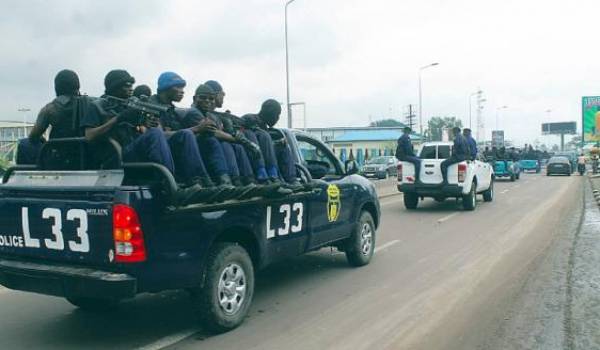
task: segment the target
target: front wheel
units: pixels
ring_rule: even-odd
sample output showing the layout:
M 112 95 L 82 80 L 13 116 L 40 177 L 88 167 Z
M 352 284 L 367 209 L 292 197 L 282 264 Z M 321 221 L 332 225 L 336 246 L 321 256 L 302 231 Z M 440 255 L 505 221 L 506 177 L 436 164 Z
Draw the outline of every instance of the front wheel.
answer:
M 208 255 L 204 273 L 204 284 L 192 290 L 192 299 L 195 307 L 204 326 L 209 330 L 216 333 L 222 333 L 234 329 L 242 323 L 248 312 L 253 297 L 254 287 L 254 269 L 249 255 L 245 249 L 236 243 L 224 242 L 214 244 Z
M 475 209 L 477 201 L 476 200 L 476 183 L 474 180 L 471 186 L 471 189 L 468 194 L 463 196 L 463 208 L 468 211 L 472 211 Z
M 360 217 L 351 235 L 346 241 L 344 249 L 348 262 L 351 266 L 358 267 L 368 265 L 374 253 L 376 238 L 376 234 L 374 221 L 370 213 L 364 210 L 360 215 Z
M 417 208 L 419 199 L 418 195 L 415 193 L 404 193 L 403 198 L 406 209 L 412 210 Z

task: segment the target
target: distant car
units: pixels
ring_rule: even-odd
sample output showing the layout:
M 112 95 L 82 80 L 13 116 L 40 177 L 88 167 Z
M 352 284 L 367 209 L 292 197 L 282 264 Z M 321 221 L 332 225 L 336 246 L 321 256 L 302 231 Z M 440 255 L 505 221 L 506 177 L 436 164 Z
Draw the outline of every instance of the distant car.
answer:
M 363 167 L 361 171 L 361 175 L 368 177 L 374 177 L 380 179 L 385 179 L 391 176 L 396 176 L 397 172 L 397 164 L 398 162 L 396 158 L 392 156 L 379 156 L 368 160 Z
M 570 176 L 572 172 L 570 160 L 564 156 L 555 156 L 550 158 L 548 162 L 546 172 L 547 176 L 558 174 L 561 174 Z

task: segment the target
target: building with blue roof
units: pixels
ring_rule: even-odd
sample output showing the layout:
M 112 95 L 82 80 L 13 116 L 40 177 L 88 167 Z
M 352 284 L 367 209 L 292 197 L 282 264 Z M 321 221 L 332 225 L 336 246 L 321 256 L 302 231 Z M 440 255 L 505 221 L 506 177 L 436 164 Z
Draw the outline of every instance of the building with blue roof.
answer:
M 397 141 L 401 136 L 403 127 L 346 127 L 344 128 L 318 128 L 308 129 L 307 132 L 319 138 L 330 146 L 334 153 L 343 161 L 350 159 L 354 159 L 362 166 L 366 160 L 376 156 L 394 156 L 396 147 Z M 412 134 L 411 138 L 415 144 L 420 144 L 421 138 L 418 134 Z

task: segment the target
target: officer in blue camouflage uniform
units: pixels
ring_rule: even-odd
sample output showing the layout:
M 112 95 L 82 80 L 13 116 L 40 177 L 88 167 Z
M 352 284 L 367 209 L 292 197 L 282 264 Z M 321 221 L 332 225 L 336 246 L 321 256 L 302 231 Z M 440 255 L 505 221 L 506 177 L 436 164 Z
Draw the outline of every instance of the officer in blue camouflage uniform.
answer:
M 447 171 L 448 167 L 453 164 L 459 163 L 466 160 L 470 157 L 469 152 L 469 147 L 466 139 L 461 133 L 461 129 L 458 127 L 454 127 L 452 130 L 453 140 L 454 138 L 452 153 L 452 155 L 441 163 L 441 169 L 443 180 L 443 184 L 446 185 L 448 184 Z
M 415 156 L 413 146 L 410 138 L 410 134 L 412 131 L 410 127 L 403 127 L 403 135 L 398 139 L 397 144 L 396 152 L 395 157 L 400 161 L 410 162 L 410 163 L 414 164 L 415 170 L 415 182 L 419 182 L 420 172 L 421 159 Z

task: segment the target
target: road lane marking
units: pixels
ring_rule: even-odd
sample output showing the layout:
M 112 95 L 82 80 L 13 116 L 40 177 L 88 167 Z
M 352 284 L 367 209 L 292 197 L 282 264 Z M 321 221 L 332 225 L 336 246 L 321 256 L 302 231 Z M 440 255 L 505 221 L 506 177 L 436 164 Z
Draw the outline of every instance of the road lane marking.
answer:
M 166 348 L 180 342 L 185 339 L 193 335 L 199 331 L 197 330 L 187 330 L 162 338 L 155 342 L 142 347 L 137 350 L 158 350 Z
M 509 190 L 509 189 L 507 189 L 503 190 L 502 192 L 499 193 L 504 194 L 510 191 Z
M 450 219 L 455 216 L 459 215 L 460 213 L 461 212 L 456 212 L 454 213 L 449 215 L 441 218 L 437 220 L 437 223 L 442 223 Z
M 400 242 L 400 240 L 392 240 L 380 246 L 375 248 L 374 252 L 378 252 L 387 248 Z
M 11 291 L 11 290 L 4 287 L 0 286 L 0 294 L 7 293 Z

